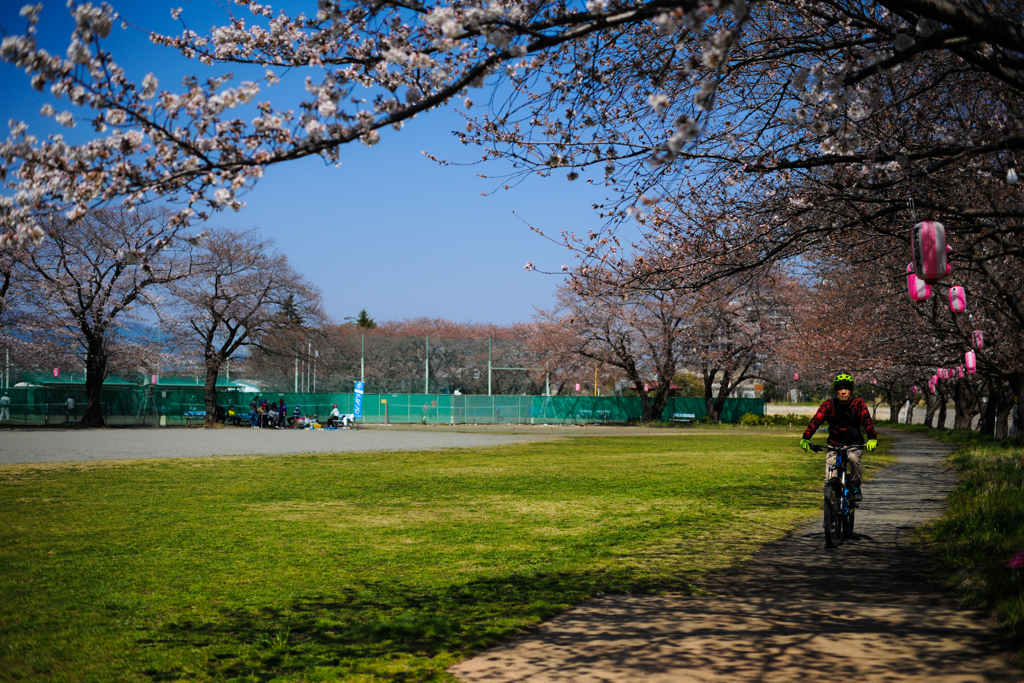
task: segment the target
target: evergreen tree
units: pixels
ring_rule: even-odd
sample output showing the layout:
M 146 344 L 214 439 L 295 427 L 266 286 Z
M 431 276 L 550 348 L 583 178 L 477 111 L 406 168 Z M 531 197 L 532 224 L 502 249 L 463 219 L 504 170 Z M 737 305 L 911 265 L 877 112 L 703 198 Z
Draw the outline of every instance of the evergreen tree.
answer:
M 370 316 L 364 307 L 359 313 L 355 321 L 356 325 L 361 328 L 368 329 L 375 329 L 377 325 L 374 319 Z

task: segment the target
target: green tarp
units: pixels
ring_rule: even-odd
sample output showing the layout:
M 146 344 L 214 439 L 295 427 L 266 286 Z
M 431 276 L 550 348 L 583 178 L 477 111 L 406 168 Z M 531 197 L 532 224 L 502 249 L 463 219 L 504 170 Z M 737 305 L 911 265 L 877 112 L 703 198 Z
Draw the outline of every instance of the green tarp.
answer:
M 507 423 L 525 424 L 614 423 L 640 419 L 642 411 L 640 397 L 532 396 L 504 396 L 433 394 L 365 394 L 363 402 L 363 423 L 413 423 L 484 424 Z M 106 422 L 111 425 L 147 424 L 184 425 L 187 413 L 205 410 L 202 386 L 170 388 L 158 385 L 151 387 L 108 388 L 101 392 L 101 403 Z M 61 424 L 67 420 L 66 399 L 71 396 L 76 404 L 76 415 L 71 416 L 72 422 L 82 415 L 87 400 L 81 385 L 62 387 L 14 387 L 6 391 L 10 399 L 10 423 L 26 425 Z M 341 413 L 352 413 L 354 395 L 350 393 L 322 394 L 279 392 L 248 393 L 235 391 L 218 391 L 218 398 L 224 407 L 234 405 L 239 413 L 247 413 L 253 396 L 276 403 L 284 399 L 290 417 L 297 402 L 303 415 L 317 415 L 324 421 L 336 402 Z M 737 422 L 744 413 L 764 414 L 764 401 L 760 399 L 727 399 L 721 416 L 722 422 Z M 675 415 L 693 415 L 696 421 L 705 416 L 704 399 L 671 398 L 662 414 L 662 420 L 670 420 Z

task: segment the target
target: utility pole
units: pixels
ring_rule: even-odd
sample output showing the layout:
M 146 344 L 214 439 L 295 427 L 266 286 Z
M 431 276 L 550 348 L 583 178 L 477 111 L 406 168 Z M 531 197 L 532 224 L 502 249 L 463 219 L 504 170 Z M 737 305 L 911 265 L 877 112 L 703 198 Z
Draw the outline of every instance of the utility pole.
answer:
M 429 394 L 429 334 L 425 338 L 425 377 L 424 394 Z
M 294 386 L 294 393 L 298 393 L 299 381 L 299 363 L 298 356 L 297 347 L 295 347 L 295 363 Z
M 492 363 L 491 358 L 492 352 L 491 343 L 491 339 L 492 338 L 488 337 L 488 396 L 492 395 Z

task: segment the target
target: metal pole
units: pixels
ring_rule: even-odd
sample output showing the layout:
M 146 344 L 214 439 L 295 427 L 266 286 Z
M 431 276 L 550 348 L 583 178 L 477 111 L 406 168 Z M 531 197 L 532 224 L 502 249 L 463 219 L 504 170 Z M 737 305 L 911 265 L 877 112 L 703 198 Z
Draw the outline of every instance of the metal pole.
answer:
M 306 364 L 307 362 L 306 383 L 306 393 L 309 393 L 310 388 L 311 384 L 310 381 L 311 371 L 312 353 L 311 342 L 307 342 L 307 357 Z
M 9 354 L 9 346 L 6 350 L 6 356 L 5 379 L 5 389 L 10 389 L 9 378 L 10 361 Z
M 488 396 L 492 395 L 492 366 L 491 355 L 492 351 L 491 346 L 491 339 L 492 338 L 488 337 Z
M 594 395 L 596 398 L 598 394 L 597 387 L 597 376 L 598 366 L 595 366 L 594 377 Z
M 363 382 L 365 388 L 365 373 L 364 369 L 365 347 L 365 334 L 361 334 L 361 358 L 360 362 L 361 382 Z
M 545 395 L 550 398 L 550 373 L 546 371 L 546 386 Z
M 299 364 L 297 348 L 296 346 L 295 351 L 295 363 L 294 386 L 294 393 L 298 393 L 299 375 Z
M 425 338 L 425 377 L 424 394 L 429 394 L 429 334 Z

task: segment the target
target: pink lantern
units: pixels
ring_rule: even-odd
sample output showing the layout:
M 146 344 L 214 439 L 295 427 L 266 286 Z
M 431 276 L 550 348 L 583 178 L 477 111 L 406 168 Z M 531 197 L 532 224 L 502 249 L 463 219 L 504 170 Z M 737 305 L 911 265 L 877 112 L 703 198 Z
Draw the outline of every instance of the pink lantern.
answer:
M 794 373 L 793 378 L 794 381 L 799 381 L 800 378 L 799 373 Z
M 947 244 L 946 247 L 947 256 L 946 263 L 946 275 L 951 274 L 953 268 L 950 260 L 950 256 L 954 250 Z
M 873 385 L 877 385 L 877 379 L 872 379 L 872 383 Z
M 928 299 L 931 295 L 931 287 L 913 273 L 913 263 L 907 265 L 907 280 L 910 297 L 913 301 L 918 302 Z
M 578 383 L 576 383 L 575 385 L 575 389 L 578 393 L 581 389 L 581 385 Z M 645 392 L 646 390 L 646 384 L 645 386 Z
M 979 350 L 984 348 L 983 334 L 981 330 L 974 330 L 972 334 L 972 345 L 974 348 Z
M 944 226 L 940 223 L 931 221 L 919 222 L 911 231 L 911 240 L 912 261 L 916 276 L 921 279 L 927 284 L 934 284 L 947 275 L 947 252 Z
M 918 387 L 917 385 L 913 385 L 912 388 L 912 393 L 914 394 L 918 393 Z
M 962 367 L 962 365 L 957 368 L 958 372 L 959 378 L 964 378 L 965 374 L 965 370 L 963 365 Z
M 965 353 L 965 363 L 968 374 L 976 374 L 976 358 L 975 354 L 973 350 L 970 350 Z
M 949 300 L 951 310 L 956 313 L 963 312 L 966 310 L 966 295 L 963 287 L 959 286 L 952 286 L 949 290 Z

